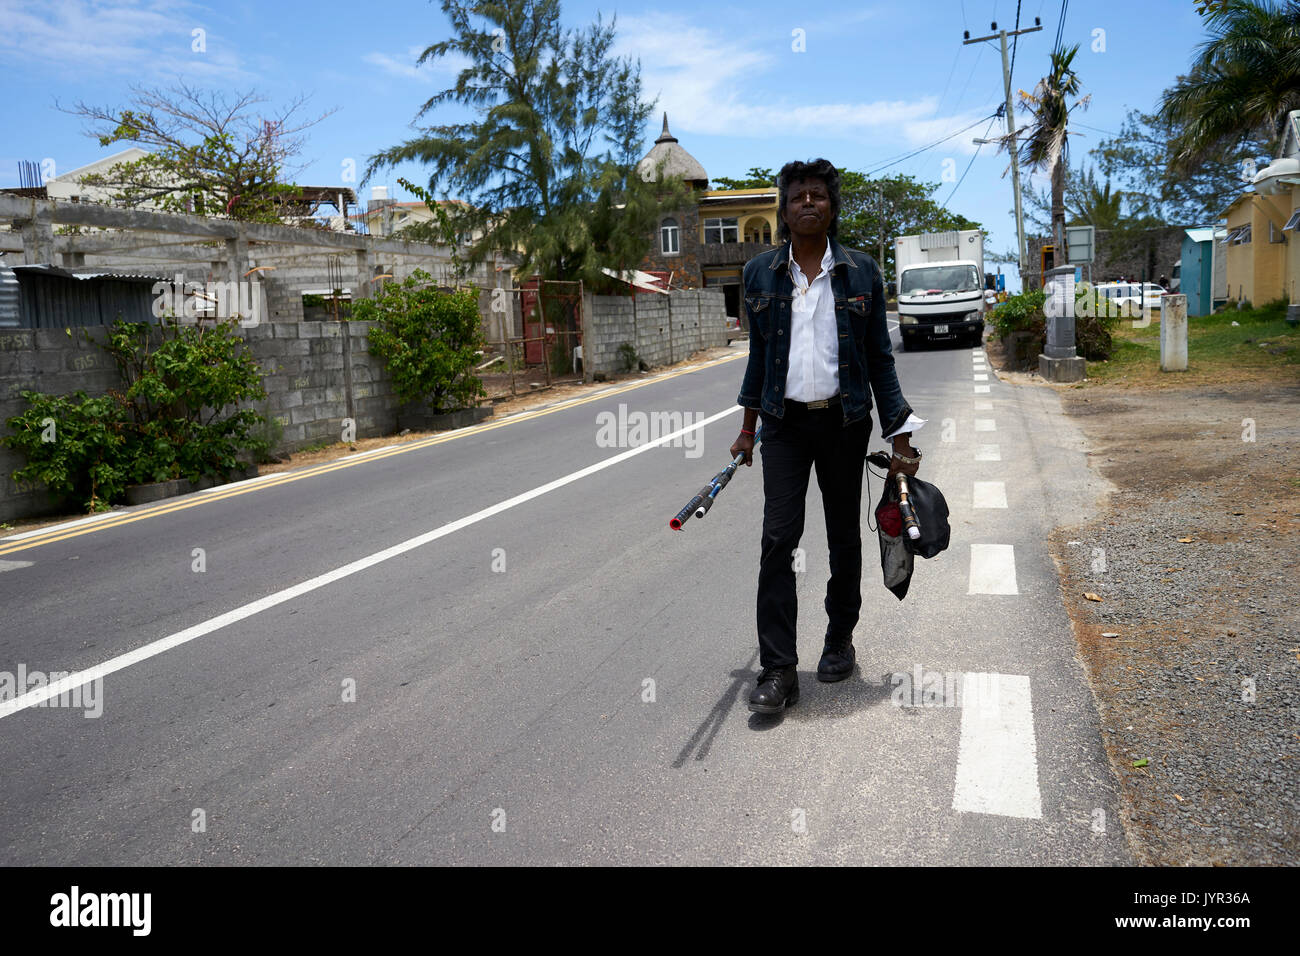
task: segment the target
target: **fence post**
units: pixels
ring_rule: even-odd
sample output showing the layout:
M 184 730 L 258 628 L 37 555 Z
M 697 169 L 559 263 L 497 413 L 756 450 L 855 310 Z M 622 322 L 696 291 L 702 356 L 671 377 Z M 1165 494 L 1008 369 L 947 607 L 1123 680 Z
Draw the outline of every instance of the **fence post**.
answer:
M 1188 337 L 1187 298 L 1185 294 L 1168 294 L 1161 297 L 1160 350 L 1161 356 L 1160 365 L 1161 371 L 1186 371 L 1188 367 Z
M 591 339 L 591 315 L 594 304 L 590 299 L 591 293 L 587 292 L 583 281 L 579 280 L 580 327 L 583 353 L 583 382 L 591 385 L 594 381 L 594 374 L 592 364 L 592 353 L 594 345 Z

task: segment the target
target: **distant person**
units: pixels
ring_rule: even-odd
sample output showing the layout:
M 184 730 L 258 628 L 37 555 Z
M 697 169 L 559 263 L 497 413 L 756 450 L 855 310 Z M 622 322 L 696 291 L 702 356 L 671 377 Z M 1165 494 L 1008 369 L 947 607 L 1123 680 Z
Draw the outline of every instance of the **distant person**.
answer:
M 1167 277 L 1162 274 L 1159 278 L 1158 283 L 1161 287 L 1163 289 L 1167 292 L 1169 288 L 1169 281 Z

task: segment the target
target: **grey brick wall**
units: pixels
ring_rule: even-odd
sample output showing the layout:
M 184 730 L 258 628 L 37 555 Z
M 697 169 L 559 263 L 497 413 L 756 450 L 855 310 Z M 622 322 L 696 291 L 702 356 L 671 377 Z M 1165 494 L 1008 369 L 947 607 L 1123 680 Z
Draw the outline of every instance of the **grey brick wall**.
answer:
M 370 437 L 394 433 L 399 404 L 381 361 L 367 353 L 368 322 L 346 322 L 348 339 L 345 346 L 343 322 L 269 322 L 239 330 L 252 354 L 263 369 L 267 399 L 252 406 L 279 426 L 283 434 L 273 450 L 289 452 L 318 441 L 339 441 L 349 411 L 345 354 L 351 365 L 351 397 L 357 437 Z M 98 396 L 121 386 L 117 370 L 96 343 L 104 340 L 105 328 L 88 328 L 70 337 L 64 330 L 0 330 L 0 422 L 25 410 L 22 390 L 67 394 L 80 390 Z M 54 513 L 58 505 L 43 489 L 17 485 L 11 473 L 25 464 L 22 455 L 0 446 L 0 520 Z
M 710 288 L 690 291 L 676 291 L 668 295 L 592 296 L 591 336 L 593 340 L 588 353 L 594 371 L 613 373 L 621 371 L 618 349 L 624 341 L 633 345 L 641 359 L 651 366 L 667 365 L 685 359 L 698 350 L 727 345 L 724 295 L 721 289 Z

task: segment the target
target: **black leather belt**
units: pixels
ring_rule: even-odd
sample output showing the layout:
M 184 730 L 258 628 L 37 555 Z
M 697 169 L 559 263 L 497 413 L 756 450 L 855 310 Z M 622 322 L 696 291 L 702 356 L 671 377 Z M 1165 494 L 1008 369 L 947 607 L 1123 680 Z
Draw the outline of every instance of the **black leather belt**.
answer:
M 824 410 L 832 408 L 839 407 L 841 403 L 841 395 L 837 393 L 828 399 L 818 400 L 806 403 L 794 400 L 786 399 L 786 404 L 800 411 L 807 411 Z

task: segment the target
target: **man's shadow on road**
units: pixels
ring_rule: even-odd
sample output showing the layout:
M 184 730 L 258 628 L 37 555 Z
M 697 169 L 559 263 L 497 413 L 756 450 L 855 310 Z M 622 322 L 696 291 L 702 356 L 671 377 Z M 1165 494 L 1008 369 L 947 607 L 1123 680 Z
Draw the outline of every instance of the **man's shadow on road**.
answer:
M 776 714 L 768 715 L 753 713 L 749 715 L 749 729 L 760 732 L 775 729 L 788 718 L 798 721 L 819 720 L 846 716 L 856 710 L 880 705 L 890 699 L 894 689 L 890 673 L 883 674 L 877 681 L 865 678 L 856 664 L 853 672 L 841 682 L 823 683 L 817 680 L 815 669 L 799 672 L 800 698 L 798 703 Z M 703 761 L 707 756 L 717 735 L 738 702 L 747 705 L 747 693 L 755 684 L 759 671 L 757 667 L 758 652 L 754 651 L 744 668 L 730 671 L 731 682 L 671 764 L 674 769 L 681 769 L 694 754 L 695 761 Z

